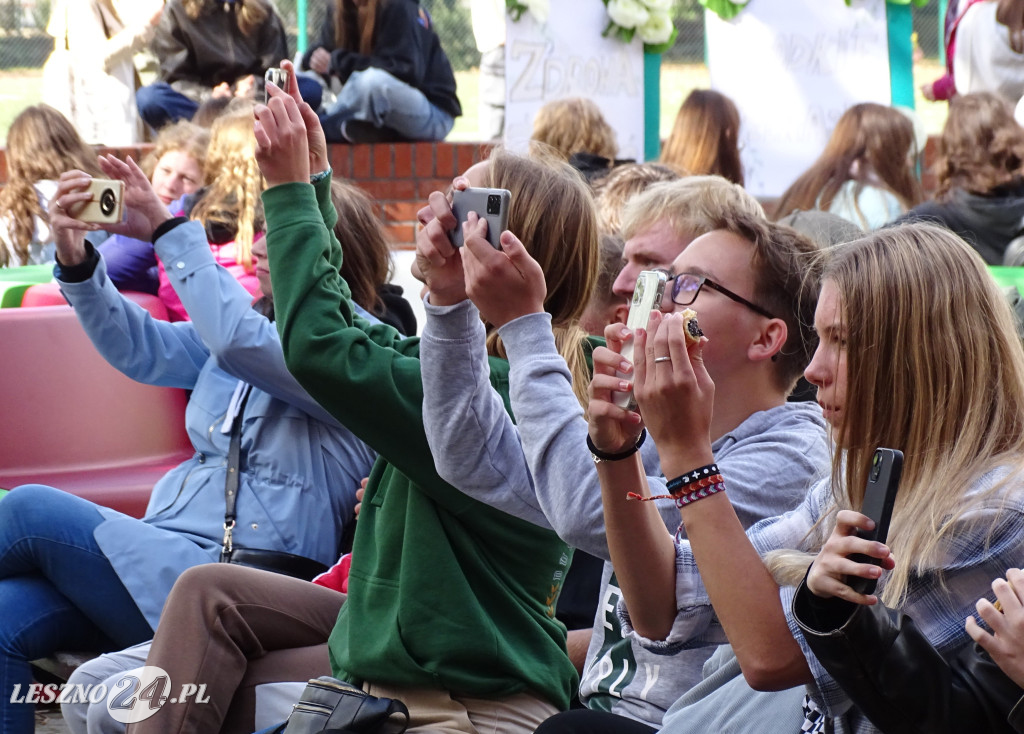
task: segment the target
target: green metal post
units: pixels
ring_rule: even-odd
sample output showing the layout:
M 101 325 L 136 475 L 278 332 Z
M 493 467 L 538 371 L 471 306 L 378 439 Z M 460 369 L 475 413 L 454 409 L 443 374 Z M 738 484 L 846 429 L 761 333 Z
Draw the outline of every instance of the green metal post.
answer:
M 644 53 L 644 160 L 654 160 L 660 155 L 660 70 L 661 54 Z
M 949 0 L 939 0 L 938 9 L 938 21 L 937 25 L 938 31 L 938 42 L 939 58 L 940 64 L 944 67 L 946 63 L 945 34 L 945 19 Z
M 297 51 L 301 54 L 307 50 L 307 0 L 297 0 Z
M 913 76 L 912 25 L 911 6 L 886 2 L 891 95 L 891 104 L 904 106 L 913 109 L 915 104 Z

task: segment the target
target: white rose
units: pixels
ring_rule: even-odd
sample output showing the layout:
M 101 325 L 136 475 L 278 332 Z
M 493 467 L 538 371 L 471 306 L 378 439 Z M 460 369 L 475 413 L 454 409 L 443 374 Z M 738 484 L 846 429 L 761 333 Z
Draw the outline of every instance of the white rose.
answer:
M 541 24 L 546 24 L 550 11 L 549 0 L 524 0 L 532 16 Z
M 637 33 L 645 44 L 661 44 L 667 42 L 671 36 L 673 31 L 673 24 L 667 12 L 661 13 L 650 12 L 648 21 L 637 29 Z
M 610 0 L 607 6 L 607 11 L 610 18 L 615 24 L 628 29 L 635 28 L 646 23 L 649 17 L 649 11 L 637 0 Z
M 670 12 L 674 0 L 643 0 L 643 3 L 648 10 L 652 12 Z

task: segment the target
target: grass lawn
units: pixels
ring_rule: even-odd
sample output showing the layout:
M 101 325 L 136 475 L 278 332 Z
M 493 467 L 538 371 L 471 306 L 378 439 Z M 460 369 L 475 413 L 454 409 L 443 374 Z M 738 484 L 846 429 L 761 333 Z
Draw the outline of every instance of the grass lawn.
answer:
M 692 89 L 709 86 L 708 68 L 701 64 L 665 64 L 661 71 L 660 135 L 663 139 L 670 132 L 678 107 Z M 0 140 L 5 140 L 10 123 L 24 107 L 40 102 L 41 96 L 41 69 L 14 69 L 0 71 Z M 463 107 L 463 116 L 457 119 L 449 139 L 460 141 L 479 139 L 477 105 L 478 91 L 478 77 L 475 69 L 456 73 L 459 97 Z M 946 115 L 946 102 L 927 102 L 917 91 L 916 108 L 929 134 L 936 134 L 940 131 Z M 915 87 L 941 76 L 942 66 L 935 59 L 925 59 L 915 63 Z

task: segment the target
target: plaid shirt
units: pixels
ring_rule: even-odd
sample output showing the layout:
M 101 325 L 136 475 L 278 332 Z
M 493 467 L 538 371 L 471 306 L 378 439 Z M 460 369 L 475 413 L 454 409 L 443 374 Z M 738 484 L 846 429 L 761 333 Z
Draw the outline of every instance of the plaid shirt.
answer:
M 975 612 L 974 604 L 981 596 L 993 600 L 991 580 L 1004 575 L 1007 569 L 1024 564 L 1024 490 L 1024 476 L 1012 478 L 1001 488 L 959 519 L 956 528 L 948 534 L 945 556 L 937 567 L 912 576 L 902 611 L 912 617 L 920 630 L 941 653 L 948 654 L 971 641 L 964 629 L 964 619 Z M 668 638 L 658 642 L 641 637 L 632 629 L 624 601 L 619 610 L 624 622 L 624 632 L 637 638 L 643 646 L 667 654 L 685 648 L 727 641 L 713 613 L 688 541 L 680 539 L 677 544 L 677 617 Z M 812 701 L 833 719 L 836 734 L 867 734 L 879 732 L 855 707 L 810 651 L 791 612 L 795 587 L 783 587 L 779 592 L 790 628 L 803 651 L 816 682 L 807 688 Z M 776 549 L 806 548 L 805 535 L 831 503 L 830 479 L 815 485 L 801 506 L 782 516 L 761 521 L 747 530 L 747 535 L 760 555 Z M 985 474 L 968 491 L 966 499 L 990 489 L 1009 474 L 1001 468 Z

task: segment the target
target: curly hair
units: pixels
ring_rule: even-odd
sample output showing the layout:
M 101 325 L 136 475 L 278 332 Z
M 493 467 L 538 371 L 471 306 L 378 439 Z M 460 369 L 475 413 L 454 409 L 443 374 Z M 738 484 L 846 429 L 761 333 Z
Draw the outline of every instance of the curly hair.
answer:
M 139 165 L 147 177 L 151 179 L 156 165 L 165 154 L 180 151 L 191 157 L 202 167 L 204 163 L 210 138 L 209 131 L 202 127 L 186 120 L 180 120 L 170 125 L 166 126 L 159 131 L 152 150 L 140 161 Z
M 16 117 L 8 131 L 6 146 L 8 182 L 0 192 L 0 218 L 8 220 L 14 251 L 10 253 L 0 246 L 0 267 L 27 264 L 35 229 L 35 216 L 48 223 L 48 215 L 39 200 L 34 184 L 39 181 L 58 179 L 65 171 L 78 169 L 97 177 L 103 176 L 97 164 L 95 151 L 84 142 L 70 122 L 57 110 L 45 104 L 39 104 L 25 109 Z M 18 262 L 11 262 L 12 255 Z
M 986 194 L 996 187 L 1020 179 L 1024 162 L 1024 129 L 1015 120 L 1009 104 L 991 91 L 954 96 L 950 102 L 948 116 L 941 135 L 935 167 L 938 182 L 936 199 L 947 199 L 953 190 L 959 188 L 975 194 Z
M 535 117 L 531 139 L 531 151 L 548 146 L 565 161 L 575 153 L 587 153 L 601 156 L 608 159 L 614 159 L 619 151 L 614 131 L 603 116 L 598 106 L 591 100 L 577 97 L 551 101 L 542 106 Z
M 253 129 L 253 104 L 239 102 L 236 106 L 214 122 L 204 167 L 204 190 L 190 213 L 190 219 L 201 221 L 208 231 L 218 227 L 235 232 L 236 260 L 249 273 L 252 268 L 251 248 L 256 232 L 264 230 L 265 223 L 260 196 L 266 184 L 256 162 Z

